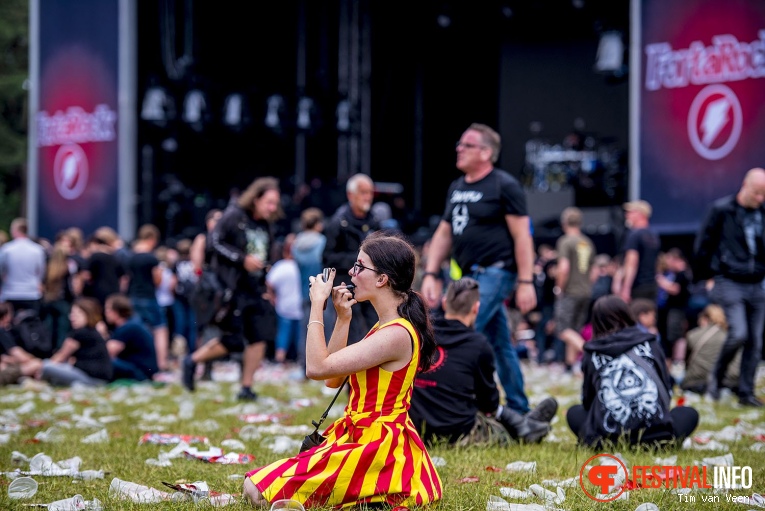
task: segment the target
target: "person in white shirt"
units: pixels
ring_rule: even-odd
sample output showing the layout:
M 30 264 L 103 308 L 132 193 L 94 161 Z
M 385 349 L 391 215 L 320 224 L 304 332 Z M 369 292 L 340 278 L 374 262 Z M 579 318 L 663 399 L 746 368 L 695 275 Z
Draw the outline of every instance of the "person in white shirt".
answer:
M 17 218 L 12 221 L 10 229 L 13 240 L 4 244 L 0 249 L 0 276 L 2 276 L 2 288 L 0 292 L 0 301 L 6 301 L 12 304 L 17 312 L 22 309 L 31 309 L 39 313 L 41 304 L 42 292 L 42 282 L 45 274 L 46 264 L 46 254 L 42 246 L 28 238 L 28 226 L 26 218 Z
M 295 238 L 295 234 L 289 234 L 285 239 L 282 250 L 282 258 L 274 264 L 266 276 L 266 282 L 275 297 L 275 308 L 277 316 L 277 328 L 275 358 L 276 362 L 281 363 L 285 362 L 290 348 L 294 345 L 297 349 L 297 343 L 300 338 L 299 331 L 303 316 L 302 299 L 302 293 L 299 266 L 292 256 L 292 248 Z

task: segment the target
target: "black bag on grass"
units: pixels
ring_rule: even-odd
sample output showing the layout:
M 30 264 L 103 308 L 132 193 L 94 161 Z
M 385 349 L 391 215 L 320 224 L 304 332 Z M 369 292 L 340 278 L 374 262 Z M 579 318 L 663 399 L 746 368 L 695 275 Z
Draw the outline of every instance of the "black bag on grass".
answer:
M 51 334 L 45 326 L 37 312 L 30 309 L 21 309 L 15 315 L 13 321 L 13 330 L 16 343 L 22 348 L 29 353 L 40 359 L 47 359 L 54 353 L 55 349 Z

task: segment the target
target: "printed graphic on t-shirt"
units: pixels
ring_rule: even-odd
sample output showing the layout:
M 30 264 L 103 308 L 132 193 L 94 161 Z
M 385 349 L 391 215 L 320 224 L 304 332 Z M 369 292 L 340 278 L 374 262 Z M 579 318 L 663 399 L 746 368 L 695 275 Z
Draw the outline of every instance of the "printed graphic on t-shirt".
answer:
M 576 248 L 577 258 L 578 272 L 581 274 L 589 274 L 589 265 L 591 258 L 592 253 L 592 249 L 590 244 L 583 240 L 578 242 Z
M 479 191 L 469 190 L 454 190 L 450 198 L 450 202 L 455 205 L 452 214 L 452 230 L 453 234 L 458 236 L 462 234 L 465 228 L 468 224 L 470 220 L 470 214 L 466 203 L 478 203 L 483 197 L 483 193 Z
M 756 242 L 755 240 L 762 235 L 763 226 L 762 223 L 762 216 L 759 210 L 754 210 L 745 212 L 743 223 L 745 235 L 750 254 L 756 254 L 757 250 Z
M 603 428 L 610 433 L 616 433 L 626 429 L 630 429 L 635 425 L 649 425 L 653 419 L 663 417 L 663 411 L 660 401 L 659 390 L 656 383 L 646 370 L 633 361 L 626 352 L 616 357 L 600 354 L 594 354 L 592 359 L 593 363 L 601 378 L 601 387 L 598 393 L 598 397 L 605 410 L 603 421 Z M 631 351 L 638 356 L 653 359 L 648 343 L 634 346 Z
M 462 235 L 463 232 L 468 223 L 470 218 L 467 206 L 463 204 L 459 204 L 454 207 L 453 211 L 452 220 L 452 231 L 455 236 Z
M 261 261 L 266 262 L 268 259 L 269 233 L 263 229 L 258 228 L 254 229 L 248 228 L 246 231 L 247 242 L 246 249 L 247 254 L 257 257 Z

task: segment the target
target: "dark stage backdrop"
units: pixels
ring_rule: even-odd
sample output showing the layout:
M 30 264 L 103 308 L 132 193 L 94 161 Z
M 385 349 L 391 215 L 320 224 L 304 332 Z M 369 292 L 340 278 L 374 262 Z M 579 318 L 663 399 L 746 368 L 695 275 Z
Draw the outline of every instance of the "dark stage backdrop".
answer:
M 186 26 L 181 21 L 185 3 L 176 2 L 174 32 L 164 2 L 142 1 L 138 3 L 138 82 L 141 93 L 154 82 L 166 88 L 176 101 L 176 117 L 160 128 L 139 120 L 139 150 L 146 148 L 153 181 L 142 180 L 141 184 L 153 198 L 160 194 L 165 173 L 177 176 L 195 192 L 227 198 L 229 188 L 245 186 L 258 175 L 275 175 L 287 184 L 295 174 L 297 149 L 294 124 L 296 101 L 303 93 L 316 101 L 316 126 L 305 136 L 306 177 L 330 182 L 338 173 L 338 147 L 343 137 L 336 128 L 335 110 L 340 100 L 338 70 L 347 63 L 339 60 L 340 34 L 350 30 L 342 21 L 343 6 L 354 5 L 369 36 L 369 77 L 357 85 L 370 87 L 370 167 L 373 180 L 402 183 L 407 210 L 417 210 L 423 219 L 442 212 L 448 184 L 461 174 L 455 167 L 455 142 L 471 122 L 482 122 L 498 128 L 505 141 L 499 165 L 514 174 L 519 174 L 530 120 L 542 120 L 551 139 L 564 136 L 577 116 L 586 119 L 587 129 L 618 140 L 626 146 L 627 104 L 626 84 L 610 84 L 593 70 L 599 33 L 593 26 L 617 19 L 627 27 L 627 1 L 588 0 L 580 10 L 569 0 L 539 0 L 519 2 L 401 2 L 360 1 L 302 2 L 307 14 L 304 33 L 298 30 L 299 1 L 225 3 L 193 1 L 193 60 L 181 78 L 170 79 L 167 68 L 182 64 Z M 236 133 L 220 125 L 221 108 L 227 93 L 239 91 L 249 99 L 250 124 Z M 179 118 L 185 93 L 195 86 L 207 92 L 209 115 L 198 132 Z M 274 93 L 285 97 L 284 118 L 288 120 L 283 133 L 275 133 L 264 126 L 266 99 Z M 296 57 L 300 32 L 306 37 L 305 88 L 298 91 Z M 155 205 L 154 217 L 163 214 L 162 204 Z

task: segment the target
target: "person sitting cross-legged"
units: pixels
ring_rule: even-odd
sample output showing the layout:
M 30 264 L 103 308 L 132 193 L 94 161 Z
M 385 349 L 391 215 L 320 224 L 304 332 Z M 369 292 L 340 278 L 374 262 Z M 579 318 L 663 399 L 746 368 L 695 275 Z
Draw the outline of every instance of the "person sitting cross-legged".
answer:
M 73 329 L 69 332 L 60 348 L 48 359 L 43 360 L 34 358 L 21 365 L 22 375 L 46 381 L 55 386 L 70 386 L 76 383 L 87 386 L 97 386 L 105 384 L 112 379 L 113 367 L 106 346 L 106 342 L 96 327 L 102 319 L 100 305 L 96 299 L 85 297 L 79 297 L 74 301 L 69 316 L 70 322 Z
M 493 350 L 484 335 L 474 329 L 480 305 L 478 281 L 466 277 L 450 284 L 442 301 L 444 315 L 435 317 L 433 322 L 437 348 L 435 360 L 430 370 L 418 374 L 415 380 L 410 417 L 426 443 L 434 443 L 442 439 L 452 444 L 464 445 L 485 442 L 505 444 L 515 440 L 531 443 L 540 442 L 550 430 L 550 423 L 559 406 L 554 398 L 547 397 L 532 411 L 524 415 L 500 404 L 499 391 L 494 380 L 495 367 Z
M 113 380 L 124 379 L 140 381 L 151 380 L 153 375 L 157 373 L 158 369 L 154 340 L 152 333 L 135 313 L 130 299 L 125 294 L 112 294 L 106 299 L 105 308 L 105 319 L 114 329 L 107 338 L 107 349 L 112 360 L 113 370 Z
M 598 299 L 594 304 L 592 314 L 593 340 L 584 345 L 582 404 L 573 406 L 567 412 L 567 423 L 581 444 L 597 449 L 624 441 L 632 447 L 643 445 L 648 447 L 679 445 L 692 433 L 698 424 L 699 414 L 693 407 L 679 406 L 670 409 L 672 384 L 664 359 L 664 352 L 655 334 L 648 332 L 639 326 L 629 306 L 618 295 L 608 295 Z

